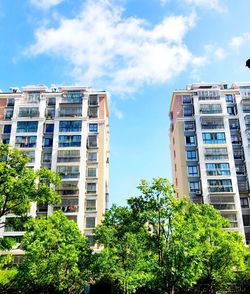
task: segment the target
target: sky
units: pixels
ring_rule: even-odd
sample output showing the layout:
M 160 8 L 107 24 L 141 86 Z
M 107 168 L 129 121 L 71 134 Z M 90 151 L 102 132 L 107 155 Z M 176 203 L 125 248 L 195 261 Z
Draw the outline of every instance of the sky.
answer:
M 171 161 L 169 147 L 169 109 L 172 93 L 176 89 L 185 89 L 187 84 L 202 82 L 239 82 L 250 81 L 250 70 L 245 67 L 245 62 L 250 56 L 250 25 L 249 18 L 250 0 L 65 0 L 0 0 L 0 88 L 4 91 L 8 91 L 10 87 L 21 87 L 32 84 L 59 85 L 76 85 L 91 86 L 97 90 L 107 90 L 110 95 L 110 205 L 114 203 L 124 205 L 128 197 L 138 195 L 137 187 L 142 178 L 149 180 L 158 176 L 168 178 L 171 182 Z

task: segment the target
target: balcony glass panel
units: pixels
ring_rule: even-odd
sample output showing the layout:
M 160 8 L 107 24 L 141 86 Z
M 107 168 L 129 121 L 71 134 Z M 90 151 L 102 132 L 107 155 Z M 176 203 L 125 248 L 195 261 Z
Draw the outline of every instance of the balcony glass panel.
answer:
M 60 150 L 59 152 L 58 150 L 57 162 L 79 162 L 80 160 L 80 151 L 78 150 Z
M 217 114 L 222 113 L 222 109 L 221 104 L 201 104 L 200 107 L 200 113 L 203 114 Z
M 206 172 L 208 176 L 221 176 L 230 175 L 230 167 L 228 163 L 206 163 Z
M 36 138 L 37 140 L 36 136 L 17 136 L 16 139 L 15 146 L 18 148 L 35 148 L 36 146 Z
M 17 122 L 17 132 L 37 132 L 38 125 L 38 121 L 21 121 Z
M 66 107 L 62 106 L 60 107 L 59 116 L 62 117 L 77 117 L 82 116 L 82 108 L 80 107 Z
M 65 103 L 82 103 L 82 93 L 79 91 L 68 91 L 68 92 L 63 94 L 63 99 L 61 100 Z
M 19 110 L 19 117 L 39 117 L 39 108 L 37 107 L 20 107 Z
M 79 167 L 77 166 L 59 166 L 57 167 L 57 171 L 63 180 L 64 179 L 79 178 L 80 173 L 79 171 Z
M 212 180 L 208 180 L 208 191 L 212 193 L 232 192 L 233 192 L 232 183 L 230 179 L 220 179 L 216 180 L 214 179 Z
M 220 98 L 219 91 L 211 90 L 204 90 L 202 91 L 198 91 L 197 93 L 199 97 L 199 100 L 219 100 Z
M 224 132 L 221 132 L 217 133 L 203 133 L 202 135 L 203 139 L 203 143 L 206 144 L 222 144 L 226 143 L 225 134 Z
M 82 128 L 82 121 L 60 121 L 59 124 L 59 132 L 80 132 Z
M 59 138 L 59 147 L 80 147 L 81 145 L 81 137 L 80 135 L 76 135 L 68 136 L 60 135 Z
M 202 119 L 201 122 L 201 128 L 204 129 L 224 129 L 224 124 L 223 119 L 216 119 L 208 120 Z

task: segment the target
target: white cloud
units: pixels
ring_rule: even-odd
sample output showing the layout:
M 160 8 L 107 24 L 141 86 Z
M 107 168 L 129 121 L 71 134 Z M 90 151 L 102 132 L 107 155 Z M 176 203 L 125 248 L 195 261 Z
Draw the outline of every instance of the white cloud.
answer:
M 215 10 L 219 12 L 225 12 L 227 10 L 226 6 L 222 4 L 220 0 L 185 0 L 186 3 L 190 5 L 193 5 L 197 6 L 211 9 Z
M 227 56 L 228 55 L 225 49 L 221 47 L 219 47 L 213 44 L 208 44 L 204 46 L 205 52 L 206 57 L 207 55 L 207 59 L 215 59 L 216 61 L 220 61 L 225 59 Z
M 30 0 L 30 3 L 35 6 L 42 9 L 46 10 L 50 8 L 59 4 L 65 0 Z
M 250 33 L 243 33 L 242 35 L 236 36 L 232 38 L 229 44 L 231 48 L 237 51 L 246 43 L 248 43 L 250 40 Z
M 152 27 L 143 19 L 132 17 L 123 18 L 122 8 L 114 5 L 111 6 L 108 0 L 99 0 L 94 1 L 88 1 L 79 13 L 74 19 L 68 19 L 61 17 L 59 23 L 58 27 L 39 27 L 35 32 L 35 43 L 29 47 L 26 53 L 35 56 L 41 54 L 48 54 L 52 56 L 61 57 L 73 66 L 72 72 L 77 82 L 93 84 L 107 87 L 112 91 L 133 92 L 136 88 L 146 84 L 166 82 L 183 71 L 190 65 L 197 66 L 193 61 L 196 57 L 189 51 L 183 40 L 188 31 L 195 25 L 195 15 L 166 17 L 162 22 Z

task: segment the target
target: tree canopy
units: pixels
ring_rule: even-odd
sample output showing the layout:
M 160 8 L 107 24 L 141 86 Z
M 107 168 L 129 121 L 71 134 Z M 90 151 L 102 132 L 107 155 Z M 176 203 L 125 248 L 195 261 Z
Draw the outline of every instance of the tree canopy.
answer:
M 32 169 L 25 167 L 29 161 L 29 158 L 16 149 L 4 144 L 0 144 L 0 218 L 10 213 L 12 213 L 18 216 L 27 214 L 32 202 L 37 202 L 43 204 L 55 204 L 60 203 L 61 199 L 59 195 L 55 191 L 54 187 L 60 185 L 60 178 L 56 173 L 45 168 L 35 171 Z M 4 225 L 2 222 L 0 225 Z
M 55 212 L 46 219 L 30 219 L 26 226 L 26 232 L 21 243 L 21 247 L 25 252 L 23 262 L 18 269 L 17 282 L 16 287 L 24 293 L 41 293 L 38 291 L 48 291 L 48 293 L 60 292 L 65 293 L 80 293 L 84 286 L 90 279 L 90 267 L 92 260 L 92 252 L 88 244 L 88 240 L 79 230 L 75 222 L 67 219 L 61 211 Z

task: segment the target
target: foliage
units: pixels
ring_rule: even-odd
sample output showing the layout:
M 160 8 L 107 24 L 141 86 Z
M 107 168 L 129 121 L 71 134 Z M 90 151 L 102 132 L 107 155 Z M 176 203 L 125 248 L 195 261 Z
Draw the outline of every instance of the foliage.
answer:
M 147 234 L 147 228 L 135 219 L 133 218 L 132 211 L 125 207 L 120 207 L 113 205 L 110 210 L 106 213 L 102 225 L 98 226 L 95 231 L 96 239 L 98 243 L 104 246 L 101 252 L 97 254 L 97 258 L 96 265 L 97 265 L 99 278 L 106 278 L 116 283 L 123 293 L 135 293 L 136 289 L 144 285 L 151 280 L 153 275 L 152 260 L 154 257 L 148 249 Z
M 228 221 L 219 214 L 219 212 L 209 205 L 200 205 L 198 208 L 198 216 L 200 224 L 200 242 L 202 245 L 202 251 L 203 271 L 202 275 L 203 279 L 207 284 L 211 285 L 210 290 L 211 293 L 215 293 L 212 287 L 212 284 L 223 286 L 224 283 L 233 282 L 236 277 L 236 273 L 244 268 L 244 256 L 246 248 L 245 247 L 242 238 L 238 232 L 230 232 L 225 229 L 229 225 Z
M 201 245 L 198 241 L 199 237 L 198 223 L 196 218 L 195 209 L 195 205 L 190 203 L 184 198 L 180 200 L 175 200 L 173 186 L 165 179 L 159 178 L 155 178 L 151 184 L 143 179 L 138 187 L 142 194 L 136 198 L 131 198 L 127 201 L 134 212 L 136 217 L 141 219 L 148 224 L 151 231 L 150 239 L 154 253 L 158 256 L 157 263 L 157 272 L 155 275 L 155 285 L 158 285 L 160 293 L 174 293 L 175 287 L 187 287 L 192 285 L 200 278 L 202 266 L 201 259 Z
M 2 255 L 0 258 L 0 290 L 4 290 L 8 289 L 11 284 L 15 278 L 17 273 L 17 268 L 13 266 L 13 257 L 10 255 Z
M 32 202 L 55 204 L 60 202 L 60 197 L 51 186 L 60 186 L 60 179 L 57 174 L 45 168 L 35 171 L 26 167 L 26 165 L 30 159 L 26 156 L 22 155 L 17 149 L 11 148 L 7 145 L 1 143 L 0 148 L 0 218 L 10 213 L 13 213 L 18 216 L 26 214 L 29 209 Z
M 31 219 L 26 226 L 26 232 L 21 243 L 21 247 L 25 252 L 25 256 L 23 262 L 19 268 L 17 279 L 16 287 L 24 293 L 39 293 L 39 289 L 43 289 L 49 293 L 53 293 L 57 291 L 65 293 L 80 293 L 80 291 L 89 280 L 90 278 L 91 251 L 89 247 L 87 238 L 83 236 L 74 222 L 66 218 L 63 213 L 58 211 L 49 216 L 48 219 Z

